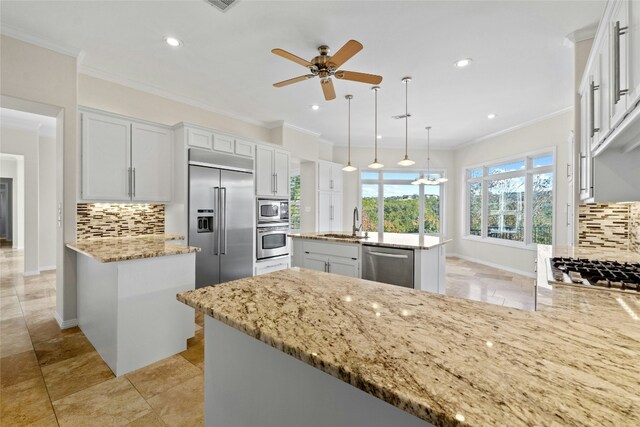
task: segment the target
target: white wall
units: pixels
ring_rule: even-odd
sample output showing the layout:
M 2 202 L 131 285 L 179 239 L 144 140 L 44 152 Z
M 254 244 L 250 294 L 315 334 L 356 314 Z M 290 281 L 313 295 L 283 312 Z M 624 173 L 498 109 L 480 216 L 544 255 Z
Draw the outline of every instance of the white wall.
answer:
M 12 179 L 12 247 L 15 249 L 23 248 L 24 244 L 24 184 L 23 180 L 24 166 L 24 159 L 20 156 L 9 156 L 0 154 L 0 177 Z
M 455 216 L 456 228 L 454 234 L 455 238 L 447 251 L 480 261 L 497 265 L 519 272 L 533 273 L 535 254 L 535 250 L 518 248 L 464 239 L 464 232 L 463 228 L 465 203 L 464 172 L 466 166 L 475 165 L 550 147 L 556 147 L 556 168 L 555 181 L 556 201 L 554 214 L 556 218 L 555 237 L 555 244 L 566 244 L 567 229 L 563 226 L 566 213 L 567 191 L 566 165 L 568 161 L 567 154 L 567 143 L 570 132 L 573 128 L 573 111 L 569 111 L 528 126 L 511 131 L 456 150 L 455 157 L 457 180 L 457 194 Z
M 39 139 L 39 254 L 39 271 L 56 269 L 56 139 L 52 138 L 40 136 Z

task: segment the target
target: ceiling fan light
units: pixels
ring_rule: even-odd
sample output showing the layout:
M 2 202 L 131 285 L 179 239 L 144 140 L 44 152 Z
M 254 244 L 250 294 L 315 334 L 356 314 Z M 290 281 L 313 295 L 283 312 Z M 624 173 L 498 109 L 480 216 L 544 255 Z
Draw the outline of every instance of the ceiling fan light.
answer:
M 402 160 L 398 162 L 398 165 L 403 166 L 411 166 L 415 164 L 415 162 L 414 161 L 409 159 L 408 156 L 404 156 L 406 157 Z
M 350 161 L 349 163 L 342 168 L 343 171 L 348 172 L 352 172 L 357 170 L 357 168 L 351 165 Z
M 367 166 L 372 169 L 379 169 L 384 167 L 384 165 L 383 164 L 378 162 L 377 159 L 372 163 Z

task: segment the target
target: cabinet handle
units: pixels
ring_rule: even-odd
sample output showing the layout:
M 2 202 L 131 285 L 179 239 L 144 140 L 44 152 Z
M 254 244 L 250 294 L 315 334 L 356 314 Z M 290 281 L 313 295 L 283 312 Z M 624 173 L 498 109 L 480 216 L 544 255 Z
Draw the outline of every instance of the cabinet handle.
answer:
M 595 103 L 594 99 L 595 91 L 599 90 L 600 86 L 595 84 L 593 80 L 590 83 L 590 119 L 589 117 L 590 123 L 590 137 L 593 138 L 595 133 L 600 131 L 600 128 L 595 128 Z
M 278 175 L 279 174 L 275 173 L 275 192 L 277 195 L 278 191 Z
M 136 170 L 137 169 L 133 168 L 133 197 L 137 196 L 136 195 Z
M 620 27 L 620 21 L 616 21 L 614 28 L 613 50 L 614 58 L 614 104 L 617 104 L 620 99 L 622 95 L 628 94 L 628 89 L 620 89 L 620 36 L 626 34 L 628 27 Z
M 571 176 L 571 164 L 567 163 L 566 168 L 567 166 L 567 175 L 566 173 L 567 178 L 570 178 Z
M 334 187 L 334 182 L 332 178 L 330 181 L 330 189 L 333 189 Z
M 127 170 L 128 176 L 128 197 L 131 198 L 132 196 L 132 170 L 130 166 Z
M 586 184 L 583 180 L 583 171 L 586 166 L 586 156 L 581 154 L 580 157 L 580 172 L 579 176 L 580 180 L 580 191 L 586 191 Z M 585 179 L 586 178 L 586 174 L 584 174 Z
M 329 262 L 327 261 L 325 261 L 325 272 L 329 272 Z

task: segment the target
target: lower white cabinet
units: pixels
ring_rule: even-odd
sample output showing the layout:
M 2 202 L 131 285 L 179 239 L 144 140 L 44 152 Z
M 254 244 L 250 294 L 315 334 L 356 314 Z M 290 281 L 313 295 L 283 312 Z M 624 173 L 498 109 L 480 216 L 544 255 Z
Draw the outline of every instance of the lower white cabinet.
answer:
M 360 278 L 360 244 L 355 244 L 341 243 L 333 242 L 329 243 L 304 239 L 293 239 L 294 266 L 352 277 Z
M 255 276 L 259 275 L 271 273 L 273 272 L 290 268 L 291 264 L 290 258 L 287 254 L 287 256 L 273 259 L 269 260 L 261 261 L 256 262 L 255 267 Z

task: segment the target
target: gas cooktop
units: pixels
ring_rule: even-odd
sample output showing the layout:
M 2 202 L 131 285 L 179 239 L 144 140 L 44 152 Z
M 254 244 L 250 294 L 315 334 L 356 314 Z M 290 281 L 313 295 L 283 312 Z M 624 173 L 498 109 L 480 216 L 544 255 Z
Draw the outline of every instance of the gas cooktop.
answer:
M 615 261 L 594 260 L 590 259 L 558 257 L 550 258 L 549 262 L 554 281 L 565 283 L 574 283 L 601 288 L 628 291 L 633 291 L 640 292 L 640 263 L 623 263 Z

